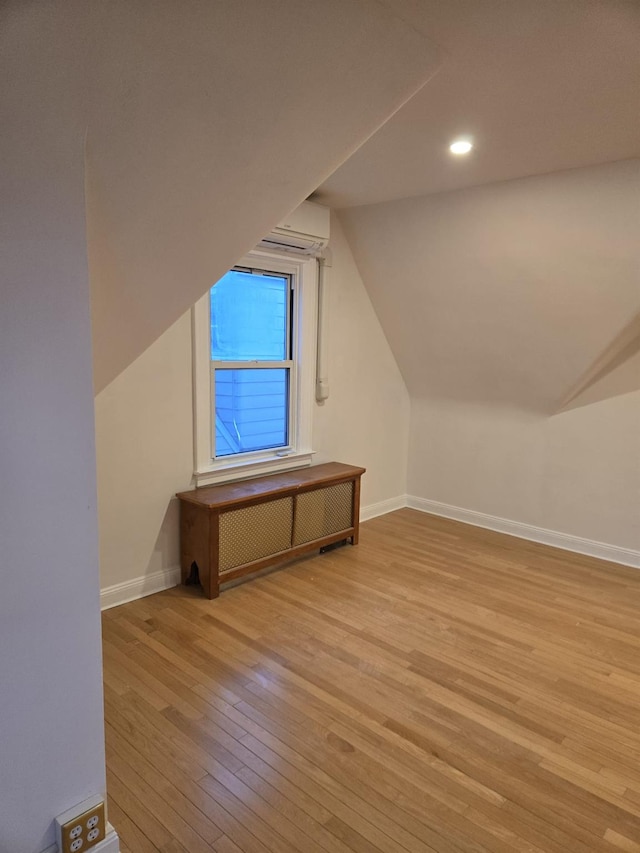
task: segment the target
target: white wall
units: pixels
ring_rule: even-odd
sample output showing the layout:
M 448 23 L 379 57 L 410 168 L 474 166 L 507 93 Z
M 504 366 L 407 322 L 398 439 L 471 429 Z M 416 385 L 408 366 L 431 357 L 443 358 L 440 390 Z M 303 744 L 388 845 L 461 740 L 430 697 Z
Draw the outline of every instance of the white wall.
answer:
M 0 848 L 3 853 L 37 853 L 54 842 L 53 818 L 92 795 L 105 792 L 98 578 L 98 559 L 89 291 L 84 214 L 83 157 L 84 129 L 69 103 L 62 109 L 56 97 L 63 88 L 74 101 L 76 64 L 83 48 L 80 43 L 57 65 L 57 47 L 52 36 L 34 42 L 21 21 L 0 24 L 2 97 L 0 115 L 11 115 L 11 121 L 3 121 L 0 137 L 0 481 Z M 44 18 L 49 12 L 39 3 Z
M 102 589 L 176 567 L 179 563 L 178 505 L 172 494 L 189 487 L 193 471 L 191 379 L 191 320 L 187 313 L 99 395 L 95 400 L 98 471 L 101 581 Z M 362 505 L 367 506 L 405 494 L 409 415 L 408 394 L 358 273 L 338 220 L 333 216 L 331 244 L 333 256 L 328 334 L 330 398 L 321 405 L 314 404 L 313 439 L 317 462 L 336 460 L 367 467 L 362 486 Z
M 190 488 L 193 469 L 192 391 L 191 384 L 191 320 L 188 311 L 146 351 L 97 396 L 95 401 L 101 581 L 103 587 L 172 569 L 179 565 L 178 502 L 172 498 L 175 492 Z
M 333 215 L 331 225 L 331 246 L 334 264 L 331 275 L 328 360 L 330 396 L 323 404 L 316 406 L 314 417 L 314 446 L 318 453 L 318 461 L 336 460 L 367 467 L 367 472 L 362 481 L 362 506 L 366 507 L 405 494 L 406 486 L 409 413 L 408 392 L 359 273 L 338 217 Z
M 638 199 L 640 188 L 640 160 L 631 160 L 438 195 L 341 211 L 340 215 L 368 291 L 409 389 L 411 406 L 408 491 L 411 495 L 622 547 L 638 549 L 640 507 L 640 400 L 636 362 L 631 360 L 579 401 L 618 396 L 555 415 L 569 392 L 624 338 L 640 308 Z
M 413 399 L 412 406 L 408 491 L 410 495 L 619 547 L 640 551 L 640 391 L 588 405 L 550 418 L 519 409 L 431 399 Z

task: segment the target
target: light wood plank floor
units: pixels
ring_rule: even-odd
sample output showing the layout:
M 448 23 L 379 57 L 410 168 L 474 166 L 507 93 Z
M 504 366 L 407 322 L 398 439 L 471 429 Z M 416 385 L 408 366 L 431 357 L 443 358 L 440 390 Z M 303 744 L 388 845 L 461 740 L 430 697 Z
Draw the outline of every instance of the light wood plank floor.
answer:
M 104 641 L 109 811 L 126 851 L 176 853 L 378 853 L 461 853 L 573 853 L 640 851 L 640 572 L 403 509 L 362 525 L 361 544 L 301 561 L 227 591 L 216 601 L 207 601 L 191 588 L 177 588 L 104 613 Z

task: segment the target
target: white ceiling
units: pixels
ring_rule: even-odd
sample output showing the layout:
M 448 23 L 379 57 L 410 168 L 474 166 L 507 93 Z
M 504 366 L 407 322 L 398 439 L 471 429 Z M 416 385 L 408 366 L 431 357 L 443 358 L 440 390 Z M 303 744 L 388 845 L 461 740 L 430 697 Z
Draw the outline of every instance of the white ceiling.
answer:
M 346 207 L 426 194 L 639 156 L 640 152 L 640 2 L 615 0 L 385 0 L 387 5 L 444 50 L 443 64 L 435 76 L 319 188 L 316 197 L 335 207 Z M 469 158 L 453 158 L 446 149 L 451 138 L 464 133 L 473 135 L 477 146 Z

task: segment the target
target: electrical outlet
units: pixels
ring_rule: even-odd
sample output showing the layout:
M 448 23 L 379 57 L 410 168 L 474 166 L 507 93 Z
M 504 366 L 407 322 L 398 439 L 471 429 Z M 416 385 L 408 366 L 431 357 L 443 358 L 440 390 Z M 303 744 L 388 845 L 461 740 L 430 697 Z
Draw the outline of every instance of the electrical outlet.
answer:
M 93 797 L 57 818 L 58 842 L 60 853 L 84 853 L 94 847 L 106 837 L 106 818 L 104 801 Z

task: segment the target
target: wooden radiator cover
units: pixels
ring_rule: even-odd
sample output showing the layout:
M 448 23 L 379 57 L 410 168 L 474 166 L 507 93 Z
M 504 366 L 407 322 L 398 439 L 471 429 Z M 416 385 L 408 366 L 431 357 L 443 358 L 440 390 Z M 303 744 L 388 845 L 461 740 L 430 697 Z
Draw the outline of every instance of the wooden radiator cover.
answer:
M 178 493 L 181 504 L 181 564 L 182 582 L 191 579 L 194 563 L 205 594 L 210 598 L 218 597 L 220 584 L 300 554 L 345 539 L 357 545 L 359 521 L 360 478 L 366 469 L 334 462 L 295 471 Z

